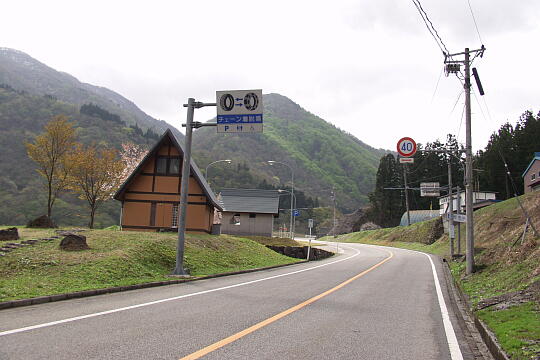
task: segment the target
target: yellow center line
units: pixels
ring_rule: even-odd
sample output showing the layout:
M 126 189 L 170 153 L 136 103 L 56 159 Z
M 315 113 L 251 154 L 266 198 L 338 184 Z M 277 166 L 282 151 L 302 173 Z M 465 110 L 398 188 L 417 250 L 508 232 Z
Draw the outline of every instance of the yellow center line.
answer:
M 248 328 L 210 345 L 180 359 L 181 360 L 191 360 L 198 359 L 212 352 L 233 342 L 270 324 L 326 296 L 336 291 L 373 270 L 389 260 L 395 255 L 391 252 L 387 251 L 390 255 L 390 256 L 366 270 L 330 289 L 303 302 L 284 311 L 258 323 Z

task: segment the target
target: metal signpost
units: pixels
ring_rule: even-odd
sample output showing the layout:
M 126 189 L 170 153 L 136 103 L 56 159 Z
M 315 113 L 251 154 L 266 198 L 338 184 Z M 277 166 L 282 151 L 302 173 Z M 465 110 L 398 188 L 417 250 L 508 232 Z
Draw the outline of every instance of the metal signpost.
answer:
M 310 252 L 312 236 L 313 220 L 314 219 L 308 219 L 309 236 L 309 240 L 307 256 L 306 260 L 308 260 L 309 262 L 310 256 Z
M 188 189 L 191 166 L 191 155 L 192 135 L 193 129 L 208 126 L 218 126 L 218 132 L 250 133 L 253 132 L 262 132 L 263 115 L 262 90 L 235 90 L 233 91 L 216 91 L 216 103 L 208 103 L 198 102 L 193 98 L 188 98 L 188 103 L 183 105 L 187 110 L 187 118 L 186 123 L 181 125 L 186 128 L 184 145 L 183 163 L 180 194 L 180 199 L 178 215 L 178 237 L 176 259 L 176 265 L 172 275 L 188 275 L 183 266 L 185 239 L 186 218 L 188 201 Z M 203 107 L 217 105 L 217 123 L 209 123 L 193 122 L 194 110 Z M 223 131 L 220 131 L 220 118 L 221 124 Z
M 398 141 L 397 146 L 397 150 L 399 154 L 405 158 L 411 158 L 416 153 L 417 147 L 416 142 L 412 138 L 408 137 L 403 137 Z M 409 200 L 408 195 L 407 174 L 407 170 L 406 163 L 405 161 L 403 166 L 404 176 L 404 181 L 405 193 L 407 216 L 407 223 L 409 227 L 410 221 Z
M 263 113 L 262 90 L 238 90 L 234 91 L 216 91 L 217 115 L 217 133 L 259 133 L 263 131 Z

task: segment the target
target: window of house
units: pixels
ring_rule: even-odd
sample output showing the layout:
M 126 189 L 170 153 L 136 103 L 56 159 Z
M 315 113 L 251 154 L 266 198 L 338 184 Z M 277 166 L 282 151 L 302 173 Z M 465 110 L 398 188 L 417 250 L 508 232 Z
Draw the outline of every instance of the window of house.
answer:
M 156 173 L 159 174 L 166 174 L 167 172 L 167 158 L 165 157 L 157 157 L 156 162 Z
M 173 228 L 177 228 L 178 226 L 178 210 L 179 206 L 178 204 L 174 204 L 173 206 L 171 224 L 172 224 L 171 227 Z
M 249 216 L 249 218 L 256 218 L 256 214 L 254 213 L 250 213 Z
M 535 180 L 536 176 L 537 175 L 533 173 L 531 176 L 531 180 Z
M 240 225 L 240 215 L 241 214 L 237 213 L 233 215 L 230 222 L 233 225 Z
M 180 158 L 176 157 L 172 157 L 170 158 L 169 159 L 169 174 L 175 174 L 175 175 L 179 174 L 180 168 Z
M 156 174 L 163 175 L 178 175 L 180 171 L 180 157 L 174 157 L 158 156 L 156 160 Z

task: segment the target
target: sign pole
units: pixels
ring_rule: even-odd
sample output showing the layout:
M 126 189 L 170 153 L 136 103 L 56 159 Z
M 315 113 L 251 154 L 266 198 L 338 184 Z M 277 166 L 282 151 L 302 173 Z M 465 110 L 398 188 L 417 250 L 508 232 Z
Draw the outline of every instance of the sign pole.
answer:
M 309 261 L 310 259 L 310 251 L 311 247 L 312 233 L 313 219 L 308 219 L 309 237 L 308 249 L 307 256 L 306 260 Z
M 183 266 L 183 262 L 185 243 L 185 238 L 186 216 L 187 211 L 188 189 L 190 172 L 191 152 L 192 136 L 193 126 L 192 128 L 195 105 L 195 98 L 188 98 L 186 129 L 184 148 L 182 173 L 181 184 L 181 190 L 179 208 L 178 233 L 178 237 L 176 259 L 176 266 L 173 272 L 174 275 L 188 275 Z
M 449 193 L 448 191 L 449 199 L 449 206 L 448 210 L 450 215 L 448 222 L 449 240 L 450 246 L 450 250 L 451 260 L 454 256 L 454 233 L 453 210 L 453 199 L 452 180 L 452 176 L 451 159 L 450 154 L 446 154 L 448 155 L 448 181 Z
M 406 204 L 407 220 L 407 224 L 409 227 L 411 223 L 410 220 L 410 215 L 409 202 L 408 193 L 407 174 L 407 163 L 403 164 L 404 181 L 405 195 Z

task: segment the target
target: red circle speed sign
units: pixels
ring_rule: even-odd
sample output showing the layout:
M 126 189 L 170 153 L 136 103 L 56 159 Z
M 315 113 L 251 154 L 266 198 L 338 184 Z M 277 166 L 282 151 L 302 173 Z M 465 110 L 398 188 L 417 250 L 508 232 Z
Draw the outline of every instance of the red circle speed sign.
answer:
M 408 137 L 404 137 L 398 141 L 397 146 L 397 150 L 400 155 L 404 157 L 409 157 L 413 156 L 416 152 L 417 151 L 417 147 L 416 143 L 412 138 Z

